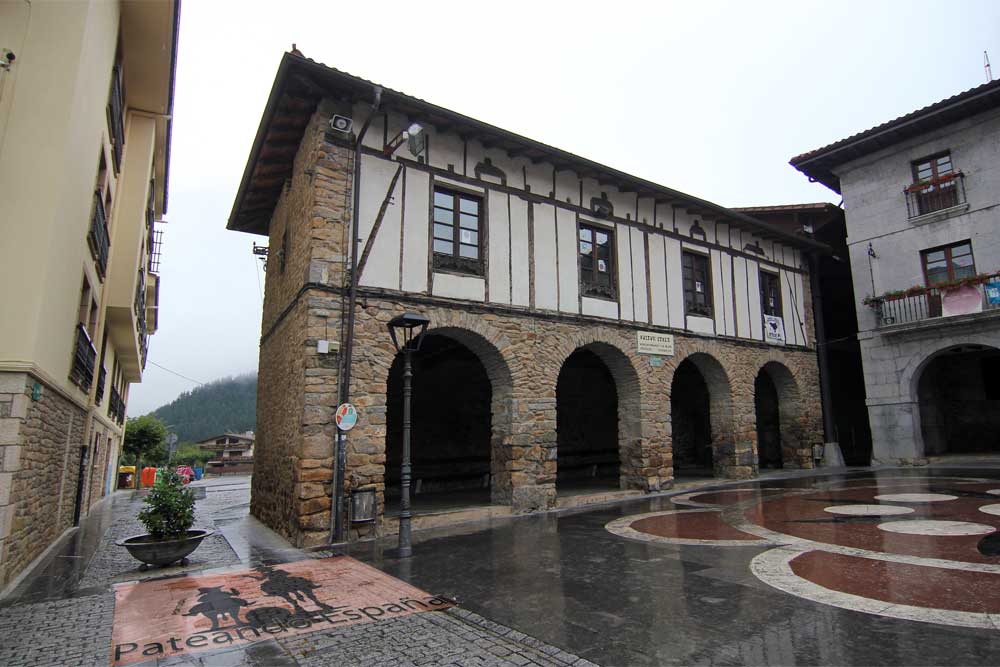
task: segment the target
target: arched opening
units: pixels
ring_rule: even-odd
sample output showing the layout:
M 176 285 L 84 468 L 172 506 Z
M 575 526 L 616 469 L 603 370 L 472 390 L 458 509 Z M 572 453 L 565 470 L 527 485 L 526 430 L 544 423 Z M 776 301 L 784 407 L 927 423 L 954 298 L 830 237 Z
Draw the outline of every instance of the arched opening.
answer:
M 492 461 L 503 435 L 497 427 L 497 399 L 510 392 L 508 386 L 494 387 L 488 367 L 470 346 L 450 335 L 433 332 L 426 335 L 419 351 L 412 355 L 413 367 L 411 409 L 411 503 L 415 510 L 439 510 L 489 504 L 492 492 L 500 481 L 492 473 Z M 387 516 L 398 512 L 401 485 L 403 372 L 403 355 L 397 355 L 391 366 L 387 383 L 385 503 Z
M 735 447 L 733 435 L 731 397 L 729 382 L 724 370 L 717 360 L 705 353 L 696 353 L 681 361 L 672 377 L 670 398 L 673 468 L 675 477 L 708 477 L 728 475 L 731 468 L 739 463 L 735 458 Z
M 620 488 L 619 427 L 619 398 L 615 380 L 610 369 L 603 359 L 590 349 L 582 348 L 573 352 L 563 364 L 558 377 L 556 392 L 557 434 L 557 451 L 556 489 L 558 494 Z
M 966 345 L 945 351 L 928 362 L 919 377 L 917 391 L 919 403 L 921 431 L 925 456 L 938 456 L 948 454 L 1000 454 L 1000 350 L 977 345 Z
M 811 455 L 811 451 L 803 454 L 803 450 L 807 443 L 803 446 L 800 419 L 800 394 L 797 383 L 790 370 L 780 362 L 770 361 L 760 369 L 755 379 L 754 390 L 758 464 L 760 468 L 802 468 Z
M 754 392 L 758 458 L 760 468 L 782 468 L 782 454 L 780 429 L 781 423 L 779 402 L 777 389 L 769 374 L 762 369 L 758 374 L 754 383 Z

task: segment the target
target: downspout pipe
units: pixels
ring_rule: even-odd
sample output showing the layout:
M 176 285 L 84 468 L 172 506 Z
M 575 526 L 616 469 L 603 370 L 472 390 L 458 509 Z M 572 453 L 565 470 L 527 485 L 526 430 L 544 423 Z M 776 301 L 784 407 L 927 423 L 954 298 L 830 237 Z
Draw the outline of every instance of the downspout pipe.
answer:
M 350 401 L 350 386 L 356 313 L 356 304 L 358 281 L 357 269 L 358 265 L 360 189 L 362 155 L 361 151 L 364 139 L 373 119 L 378 113 L 381 102 L 382 90 L 381 86 L 374 86 L 374 99 L 370 112 L 357 135 L 354 144 L 354 171 L 352 184 L 353 198 L 351 220 L 351 242 L 350 249 L 351 265 L 347 315 L 347 331 L 343 354 L 343 369 L 341 373 L 338 404 Z M 345 530 L 343 512 L 346 452 L 345 438 L 338 428 L 336 444 L 336 470 L 335 487 L 332 494 L 331 543 L 343 542 Z

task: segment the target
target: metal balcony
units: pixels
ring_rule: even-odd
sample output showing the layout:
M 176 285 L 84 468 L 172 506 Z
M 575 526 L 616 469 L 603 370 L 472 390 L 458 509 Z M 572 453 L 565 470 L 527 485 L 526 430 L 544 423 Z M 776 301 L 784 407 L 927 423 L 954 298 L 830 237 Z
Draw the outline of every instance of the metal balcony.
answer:
M 88 243 L 92 256 L 95 261 L 97 272 L 101 280 L 105 279 L 109 255 L 110 242 L 105 210 L 103 201 L 99 193 L 95 192 L 94 197 L 94 208 L 88 238 Z
M 929 287 L 917 292 L 912 291 L 898 296 L 887 296 L 872 300 L 868 303 L 876 312 L 879 327 L 887 327 L 906 324 L 913 324 L 958 315 L 973 315 L 980 313 L 1000 310 L 1000 272 L 983 278 L 980 284 L 966 286 L 967 296 L 959 305 L 953 306 L 948 302 L 958 294 L 954 289 L 944 290 L 937 287 Z M 970 291 L 975 290 L 978 295 L 978 304 Z
M 907 206 L 908 218 L 913 219 L 966 204 L 967 203 L 963 172 L 949 174 L 932 180 L 918 182 L 904 189 Z
M 84 391 L 89 391 L 94 378 L 97 352 L 84 326 L 78 323 L 76 327 L 76 334 L 73 359 L 69 378 Z

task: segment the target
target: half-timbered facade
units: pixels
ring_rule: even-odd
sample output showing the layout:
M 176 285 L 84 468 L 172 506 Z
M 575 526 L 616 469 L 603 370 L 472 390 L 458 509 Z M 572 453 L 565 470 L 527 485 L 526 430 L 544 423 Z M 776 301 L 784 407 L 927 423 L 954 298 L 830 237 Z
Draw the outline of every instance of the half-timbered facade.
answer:
M 333 483 L 334 409 L 347 396 L 359 409 L 360 424 L 348 434 L 344 490 L 375 488 L 380 528 L 390 530 L 399 463 L 401 368 L 384 324 L 403 311 L 421 312 L 432 323 L 415 359 L 413 449 L 416 508 L 479 505 L 490 515 L 550 508 L 592 492 L 629 494 L 664 490 L 682 473 L 749 478 L 763 465 L 811 468 L 813 444 L 822 442 L 807 254 L 824 250 L 821 244 L 713 203 L 661 186 L 388 89 L 289 53 L 282 60 L 229 221 L 229 229 L 270 237 L 262 328 L 253 513 L 300 544 L 327 540 Z M 765 409 L 777 450 L 758 453 L 758 416 Z M 356 261 L 351 257 L 354 192 L 358 191 Z M 357 299 L 347 300 L 355 261 Z M 366 535 L 372 528 L 357 523 L 351 535 Z M 404 144 L 404 130 L 418 137 Z M 768 387 L 754 391 L 761 375 Z

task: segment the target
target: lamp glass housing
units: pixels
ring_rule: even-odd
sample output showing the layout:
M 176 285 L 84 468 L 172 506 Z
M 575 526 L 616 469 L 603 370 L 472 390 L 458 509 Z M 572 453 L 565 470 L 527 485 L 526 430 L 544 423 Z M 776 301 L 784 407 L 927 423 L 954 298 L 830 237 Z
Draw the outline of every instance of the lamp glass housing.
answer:
M 429 319 L 421 315 L 408 312 L 393 318 L 387 324 L 392 341 L 397 351 L 400 352 L 405 350 L 418 351 L 422 342 L 423 336 L 429 324 Z

